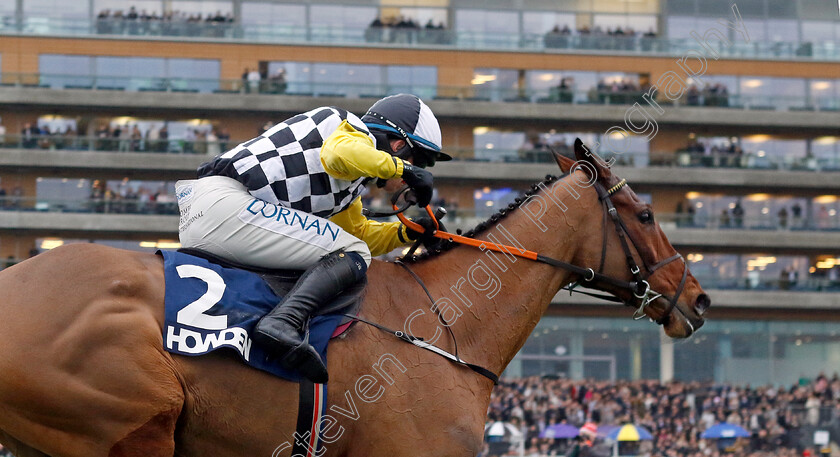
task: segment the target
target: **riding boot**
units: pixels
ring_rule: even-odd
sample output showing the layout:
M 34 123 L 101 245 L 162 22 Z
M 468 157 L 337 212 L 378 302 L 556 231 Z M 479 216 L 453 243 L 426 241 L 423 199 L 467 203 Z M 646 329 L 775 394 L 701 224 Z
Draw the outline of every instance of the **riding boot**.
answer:
M 284 368 L 298 372 L 314 383 L 325 383 L 329 380 L 327 370 L 317 351 L 309 344 L 302 340 L 301 333 L 310 318 L 322 306 L 364 277 L 367 267 L 362 257 L 355 253 L 347 253 L 338 251 L 327 255 L 306 271 L 280 303 L 257 323 L 252 336 L 253 340 L 261 345 L 273 355 L 280 358 L 280 363 Z

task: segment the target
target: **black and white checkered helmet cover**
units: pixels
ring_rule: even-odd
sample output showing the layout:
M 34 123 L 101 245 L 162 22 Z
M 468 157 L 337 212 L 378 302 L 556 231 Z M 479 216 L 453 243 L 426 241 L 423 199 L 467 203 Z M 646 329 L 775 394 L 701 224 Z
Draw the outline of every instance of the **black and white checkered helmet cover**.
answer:
M 341 122 L 346 119 L 356 130 L 368 134 L 375 143 L 364 123 L 355 115 L 339 108 L 321 107 L 293 117 L 276 125 L 261 135 L 232 149 L 201 165 L 198 170 L 199 177 L 212 176 L 227 176 L 238 180 L 256 197 L 268 202 L 303 211 L 322 217 L 329 217 L 346 209 L 361 192 L 369 178 L 363 177 L 353 181 L 335 179 L 327 174 L 320 161 L 320 150 L 326 138 L 335 131 Z

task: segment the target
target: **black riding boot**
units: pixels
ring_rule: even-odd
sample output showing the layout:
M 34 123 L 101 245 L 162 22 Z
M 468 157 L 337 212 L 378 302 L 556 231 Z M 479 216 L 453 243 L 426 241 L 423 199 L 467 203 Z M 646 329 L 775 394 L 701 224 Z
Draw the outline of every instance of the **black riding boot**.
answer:
M 314 383 L 325 383 L 329 380 L 327 370 L 317 351 L 310 345 L 302 341 L 301 332 L 308 319 L 322 306 L 364 277 L 367 266 L 359 254 L 337 251 L 326 256 L 305 272 L 284 299 L 269 313 L 258 322 L 253 332 L 252 339 L 279 358 L 283 368 L 297 371 Z

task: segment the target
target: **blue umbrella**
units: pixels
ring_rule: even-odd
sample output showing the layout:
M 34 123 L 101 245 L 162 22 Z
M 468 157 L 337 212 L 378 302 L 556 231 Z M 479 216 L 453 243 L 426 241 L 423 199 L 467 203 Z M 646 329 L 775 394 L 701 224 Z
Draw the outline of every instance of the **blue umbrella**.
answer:
M 701 434 L 701 438 L 708 439 L 733 438 L 746 437 L 750 437 L 751 435 L 747 430 L 735 424 L 725 423 L 720 423 L 712 426 Z
M 567 424 L 554 424 L 546 427 L 540 434 L 540 438 L 566 439 L 575 437 L 579 435 L 579 430 L 577 427 Z
M 628 423 L 609 432 L 607 436 L 609 438 L 616 441 L 629 441 L 652 440 L 653 438 L 650 432 L 643 427 Z

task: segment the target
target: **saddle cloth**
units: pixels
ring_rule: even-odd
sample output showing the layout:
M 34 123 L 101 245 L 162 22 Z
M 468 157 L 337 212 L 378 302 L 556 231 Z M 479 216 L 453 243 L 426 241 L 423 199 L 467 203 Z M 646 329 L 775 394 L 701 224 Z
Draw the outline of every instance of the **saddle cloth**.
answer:
M 235 351 L 246 364 L 291 381 L 299 382 L 302 378 L 299 374 L 283 368 L 260 347 L 252 344 L 250 334 L 259 319 L 273 309 L 283 297 L 274 291 L 282 291 L 284 287 L 278 287 L 276 277 L 271 287 L 262 274 L 221 265 L 204 258 L 180 252 L 168 251 L 157 251 L 164 259 L 165 293 L 165 320 L 163 329 L 164 347 L 168 352 L 189 356 L 197 356 L 222 348 Z M 331 337 L 336 336 L 349 327 L 349 323 L 342 324 L 346 305 L 339 308 L 329 306 L 332 313 L 313 317 L 310 321 L 308 334 L 309 342 L 319 353 L 325 363 L 328 343 Z M 340 299 L 343 304 L 359 303 L 358 296 L 354 300 Z M 287 276 L 280 280 L 293 285 L 294 279 Z

